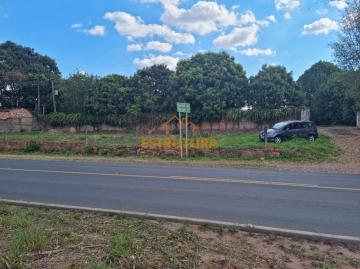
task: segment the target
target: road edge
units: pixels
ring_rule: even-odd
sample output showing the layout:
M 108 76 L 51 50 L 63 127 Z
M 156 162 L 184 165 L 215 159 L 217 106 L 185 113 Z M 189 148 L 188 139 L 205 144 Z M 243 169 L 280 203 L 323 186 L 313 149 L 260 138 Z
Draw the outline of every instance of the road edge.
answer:
M 234 222 L 220 221 L 197 218 L 184 217 L 169 215 L 157 214 L 142 212 L 100 208 L 88 207 L 70 205 L 34 202 L 19 200 L 4 199 L 0 198 L 0 202 L 12 205 L 34 207 L 38 207 L 54 209 L 69 210 L 92 212 L 120 215 L 134 217 L 138 217 L 146 219 L 161 219 L 174 222 L 201 225 L 221 226 L 237 228 L 242 231 L 249 232 L 268 234 L 312 240 L 313 241 L 320 241 L 348 243 L 360 244 L 360 237 L 337 235 L 298 230 L 261 226 L 250 224 L 243 224 Z

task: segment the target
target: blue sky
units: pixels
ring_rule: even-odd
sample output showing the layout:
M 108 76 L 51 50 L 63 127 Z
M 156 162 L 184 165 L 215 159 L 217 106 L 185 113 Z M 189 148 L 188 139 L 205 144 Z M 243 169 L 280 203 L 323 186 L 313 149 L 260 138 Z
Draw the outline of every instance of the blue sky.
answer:
M 77 71 L 84 71 L 91 74 L 102 75 L 113 73 L 131 75 L 139 68 L 156 63 L 163 63 L 174 69 L 178 60 L 185 59 L 198 52 L 211 51 L 226 51 L 235 57 L 237 63 L 242 64 L 249 75 L 255 75 L 263 64 L 280 64 L 286 66 L 289 71 L 293 71 L 296 79 L 306 69 L 319 60 L 333 60 L 332 53 L 329 43 L 335 41 L 342 10 L 346 5 L 346 0 L 224 0 L 212 1 L 178 0 L 35 0 L 28 1 L 19 0 L 0 0 L 0 42 L 10 40 L 25 46 L 33 47 L 36 51 L 54 58 L 64 76 Z

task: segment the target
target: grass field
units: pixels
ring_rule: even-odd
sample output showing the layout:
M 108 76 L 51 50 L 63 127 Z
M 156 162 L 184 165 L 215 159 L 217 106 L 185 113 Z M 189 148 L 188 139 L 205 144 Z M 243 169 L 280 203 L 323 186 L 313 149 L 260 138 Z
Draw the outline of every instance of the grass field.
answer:
M 278 145 L 270 142 L 269 147 L 280 148 L 282 152 L 282 157 L 278 158 L 279 160 L 296 161 L 321 162 L 326 160 L 333 159 L 338 156 L 340 152 L 332 142 L 329 136 L 321 134 L 314 144 L 304 139 L 294 139 L 286 141 Z M 77 142 L 80 143 L 85 143 L 86 139 L 86 135 L 83 133 L 61 133 L 39 132 L 23 132 L 19 133 L 14 133 L 2 134 L 0 138 L 11 140 L 40 141 Z M 257 134 L 214 134 L 215 137 L 221 149 L 230 150 L 251 150 L 264 149 L 264 144 L 259 141 Z M 139 144 L 141 136 L 132 133 L 126 134 L 98 133 L 88 133 L 87 138 L 89 145 L 106 146 L 114 145 L 127 146 L 135 146 Z
M 87 135 L 84 133 L 63 133 L 41 132 L 22 132 L 18 133 L 4 133 L 0 135 L 0 138 L 12 140 L 38 141 L 42 140 L 43 141 L 73 142 L 74 143 L 86 143 L 86 136 L 88 139 L 88 143 L 101 146 L 108 145 L 119 145 L 130 146 L 137 145 L 140 141 L 141 137 L 134 134 L 122 134 L 100 133 L 90 133 Z
M 340 152 L 332 142 L 330 137 L 324 134 L 320 134 L 318 139 L 313 143 L 310 142 L 302 138 L 298 138 L 290 140 L 285 141 L 281 144 L 269 143 L 268 145 L 269 147 L 280 148 L 284 154 L 281 160 L 300 161 L 314 161 L 319 162 L 324 161 L 328 159 L 334 158 L 338 156 Z M 241 150 L 258 149 L 263 149 L 264 147 L 263 143 L 260 143 L 257 135 L 220 135 L 216 137 L 221 148 L 226 149 L 237 149 Z
M 92 213 L 77 211 L 66 211 L 36 208 L 29 208 L 0 204 L 0 268 L 87 268 L 94 269 L 117 268 L 177 268 L 181 269 L 192 268 L 208 269 L 261 268 L 319 268 L 323 269 L 344 268 L 351 269 L 360 267 L 360 247 L 355 245 L 347 245 L 335 243 L 314 242 L 303 240 L 241 232 L 234 228 L 188 225 L 157 220 L 150 220 L 121 216 Z

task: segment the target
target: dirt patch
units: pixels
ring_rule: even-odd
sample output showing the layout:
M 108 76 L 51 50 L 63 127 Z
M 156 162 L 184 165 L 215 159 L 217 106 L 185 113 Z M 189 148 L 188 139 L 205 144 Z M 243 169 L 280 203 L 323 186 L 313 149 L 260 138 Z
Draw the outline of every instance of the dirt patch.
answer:
M 331 136 L 334 142 L 344 153 L 339 157 L 338 162 L 345 164 L 357 164 L 360 166 L 360 128 L 344 127 L 331 127 L 329 128 L 322 128 L 321 131 Z

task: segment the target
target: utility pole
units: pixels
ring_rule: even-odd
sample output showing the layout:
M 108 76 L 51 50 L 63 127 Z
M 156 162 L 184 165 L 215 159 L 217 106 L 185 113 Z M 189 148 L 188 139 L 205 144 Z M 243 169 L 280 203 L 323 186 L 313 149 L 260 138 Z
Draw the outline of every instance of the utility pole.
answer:
M 188 157 L 188 112 L 186 112 L 186 143 L 185 141 L 186 145 L 186 157 Z
M 55 94 L 54 83 L 53 70 L 51 73 L 51 84 L 52 94 L 53 108 L 53 112 L 55 113 L 57 112 L 56 105 Z
M 40 93 L 40 84 L 38 80 L 37 90 L 38 90 L 37 104 L 37 108 L 39 114 L 41 110 Z
M 181 112 L 179 112 L 179 136 L 180 150 L 180 154 L 182 160 L 183 157 L 183 152 L 182 137 L 182 125 Z

